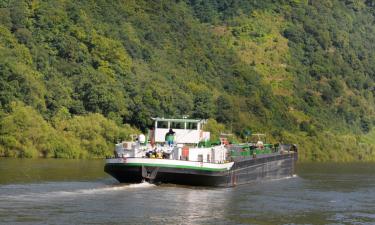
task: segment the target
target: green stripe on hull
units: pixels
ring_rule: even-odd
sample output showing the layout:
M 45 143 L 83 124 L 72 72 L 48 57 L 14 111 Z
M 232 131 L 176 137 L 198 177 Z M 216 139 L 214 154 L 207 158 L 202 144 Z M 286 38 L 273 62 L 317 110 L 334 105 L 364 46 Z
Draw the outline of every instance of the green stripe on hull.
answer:
M 125 163 L 127 164 L 119 163 L 115 163 L 117 164 L 125 166 L 129 166 L 136 167 L 140 166 L 157 167 L 163 167 L 172 168 L 189 169 L 199 170 L 210 171 L 225 171 L 228 169 L 226 168 L 216 168 L 198 167 L 194 166 L 176 165 L 161 164 L 145 163 Z

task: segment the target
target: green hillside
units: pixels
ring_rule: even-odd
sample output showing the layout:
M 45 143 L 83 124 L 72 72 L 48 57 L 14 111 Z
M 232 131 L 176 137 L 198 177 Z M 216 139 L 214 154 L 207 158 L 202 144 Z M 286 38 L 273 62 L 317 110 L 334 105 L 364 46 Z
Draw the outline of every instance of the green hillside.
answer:
M 131 134 L 143 131 L 152 124 L 151 116 L 210 118 L 208 127 L 213 133 L 232 132 L 241 140 L 243 129 L 267 133 L 272 142 L 292 142 L 300 145 L 300 160 L 327 161 L 375 160 L 375 99 L 375 2 L 371 0 L 261 0 L 161 0 L 157 1 L 135 0 L 120 1 L 90 0 L 75 1 L 71 0 L 48 1 L 0 0 L 0 156 L 23 157 L 99 158 L 111 154 L 116 141 L 130 138 Z

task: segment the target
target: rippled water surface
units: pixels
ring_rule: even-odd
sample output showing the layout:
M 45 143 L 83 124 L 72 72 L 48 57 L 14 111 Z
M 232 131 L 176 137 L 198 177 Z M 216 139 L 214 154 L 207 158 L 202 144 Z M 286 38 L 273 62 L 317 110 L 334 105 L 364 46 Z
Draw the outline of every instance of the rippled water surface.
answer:
M 298 164 L 297 176 L 279 180 L 274 180 L 228 188 L 197 188 L 184 186 L 166 185 L 156 186 L 148 183 L 123 185 L 103 173 L 103 161 L 36 160 L 0 159 L 0 224 L 213 224 L 217 225 L 222 224 L 375 224 L 375 164 Z

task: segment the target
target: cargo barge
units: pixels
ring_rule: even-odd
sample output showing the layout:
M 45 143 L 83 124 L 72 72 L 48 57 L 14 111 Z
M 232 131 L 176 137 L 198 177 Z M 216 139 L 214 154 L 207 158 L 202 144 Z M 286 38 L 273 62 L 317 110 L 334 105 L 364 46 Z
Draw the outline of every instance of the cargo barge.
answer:
M 230 187 L 266 179 L 277 179 L 292 176 L 295 171 L 295 164 L 298 157 L 296 145 L 276 145 L 264 144 L 260 139 L 256 143 L 230 144 L 225 138 L 221 138 L 219 143 L 213 145 L 209 143 L 210 133 L 202 130 L 205 120 L 153 118 L 155 122 L 154 128 L 147 137 L 139 134 L 138 140 L 130 142 L 123 142 L 116 145 L 114 158 L 107 159 L 105 166 L 105 172 L 109 174 L 122 183 L 136 183 L 144 181 L 155 183 L 168 183 L 199 186 Z

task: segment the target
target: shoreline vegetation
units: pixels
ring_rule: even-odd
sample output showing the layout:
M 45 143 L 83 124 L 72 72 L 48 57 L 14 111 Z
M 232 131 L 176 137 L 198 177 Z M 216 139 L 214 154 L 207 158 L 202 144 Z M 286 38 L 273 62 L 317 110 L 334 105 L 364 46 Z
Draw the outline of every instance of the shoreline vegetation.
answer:
M 270 143 L 296 143 L 299 147 L 299 161 L 375 161 L 375 27 L 375 10 L 373 1 L 354 0 L 280 1 L 271 0 L 255 1 L 210 0 L 152 1 L 143 0 L 118 2 L 105 0 L 93 1 L 52 0 L 46 1 L 0 0 L 0 157 L 41 158 L 104 158 L 111 155 L 116 142 L 130 139 L 130 135 L 143 132 L 152 125 L 151 117 L 176 117 L 204 118 L 210 120 L 206 127 L 216 139 L 221 132 L 232 133 L 237 141 L 244 141 L 245 130 L 266 133 Z

